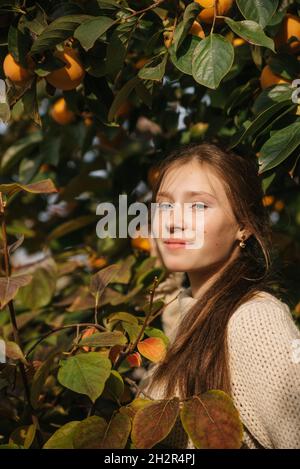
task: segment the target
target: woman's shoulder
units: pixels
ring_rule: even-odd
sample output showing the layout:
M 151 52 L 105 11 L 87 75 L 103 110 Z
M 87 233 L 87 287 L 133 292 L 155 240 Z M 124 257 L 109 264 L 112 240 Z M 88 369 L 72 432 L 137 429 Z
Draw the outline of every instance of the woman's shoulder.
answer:
M 233 313 L 228 324 L 228 336 L 229 364 L 232 382 L 232 390 L 235 402 L 245 425 L 256 439 L 266 448 L 284 448 L 299 447 L 300 415 L 299 395 L 300 391 L 300 369 L 295 346 L 299 347 L 300 331 L 293 319 L 290 309 L 287 304 L 269 292 L 260 292 L 244 303 Z
M 267 303 L 272 302 L 277 305 L 286 309 L 289 309 L 288 305 L 280 298 L 278 297 L 274 294 L 270 292 L 264 290 L 260 290 L 256 292 L 255 292 L 251 298 L 247 301 L 241 305 L 241 307 L 246 306 L 250 303 L 255 303 L 259 301 L 261 303 Z
M 270 292 L 264 291 L 259 291 L 251 298 L 240 305 L 234 312 L 230 318 L 228 324 L 228 332 L 231 343 L 235 340 L 246 340 L 249 346 L 250 341 L 256 343 L 259 338 L 263 340 L 265 344 L 275 342 L 286 339 L 288 341 L 300 338 L 300 331 L 294 320 L 289 305 Z
M 276 314 L 287 315 L 292 317 L 290 308 L 287 303 L 270 292 L 261 290 L 255 293 L 252 297 L 241 304 L 234 312 L 230 319 L 232 323 L 239 318 L 245 318 L 249 316 L 255 317 L 256 316 L 262 316 L 268 318 L 270 315 L 274 317 Z

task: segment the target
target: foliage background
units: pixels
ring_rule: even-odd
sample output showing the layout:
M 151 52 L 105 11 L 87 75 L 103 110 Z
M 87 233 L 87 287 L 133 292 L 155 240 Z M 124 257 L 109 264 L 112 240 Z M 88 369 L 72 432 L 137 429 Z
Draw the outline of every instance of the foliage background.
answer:
M 0 1 L 0 44 L 1 78 L 6 79 L 7 101 L 1 102 L 0 111 L 3 122 L 0 129 L 0 184 L 20 183 L 26 185 L 48 179 L 52 180 L 59 192 L 36 195 L 24 189 L 8 197 L 5 213 L 13 274 L 32 274 L 33 278 L 30 284 L 19 290 L 14 299 L 15 312 L 22 339 L 23 350 L 28 352 L 37 338 L 53 329 L 72 324 L 93 322 L 95 301 L 90 289 L 91 276 L 107 265 L 117 263 L 123 270 L 101 299 L 101 319 L 120 311 L 143 317 L 155 275 L 163 282 L 169 276 L 151 255 L 151 246 L 146 243 L 135 244 L 128 238 L 98 240 L 95 230 L 97 204 L 103 201 L 117 202 L 119 194 L 128 194 L 128 201 L 149 201 L 156 164 L 174 147 L 191 142 L 212 141 L 248 155 L 256 154 L 261 165 L 260 173 L 273 226 L 274 247 L 278 253 L 276 261 L 287 288 L 287 299 L 295 319 L 299 321 L 299 243 L 300 207 L 299 178 L 300 117 L 298 102 L 292 102 L 293 84 L 283 84 L 262 90 L 260 76 L 266 64 L 284 79 L 291 81 L 299 77 L 299 55 L 274 46 L 273 41 L 287 12 L 299 17 L 300 1 L 265 1 L 262 10 L 258 1 L 235 1 L 227 20 L 204 25 L 206 40 L 188 34 L 188 28 L 200 10 L 199 5 L 188 1 L 125 1 L 121 0 L 25 1 Z M 62 386 L 50 373 L 43 391 L 40 411 L 47 436 L 64 423 L 85 418 L 91 401 Z M 14 430 L 16 434 L 10 441 L 24 444 L 17 430 L 21 422 L 28 424 L 28 415 L 24 414 L 21 386 L 11 363 L 11 371 L 0 378 L 0 392 L 8 398 L 1 405 L 0 431 L 5 444 Z M 50 86 L 44 77 L 57 66 L 52 52 L 64 44 L 77 48 L 85 71 L 84 81 L 75 89 L 64 91 Z M 4 75 L 2 65 L 8 51 L 23 64 L 28 52 L 36 61 L 35 75 L 28 86 L 15 87 Z M 38 368 L 58 348 L 72 349 L 75 330 L 71 328 L 48 336 L 30 356 Z M 51 116 L 51 108 L 62 95 L 76 118 L 68 125 L 59 125 Z M 1 336 L 12 340 L 9 306 L 5 305 L 0 314 Z M 98 400 L 98 408 L 108 416 L 116 406 L 116 400 Z M 120 394 L 125 403 L 134 397 L 134 388 L 127 383 Z M 176 25 L 173 46 L 166 47 L 164 32 Z M 15 390 L 10 397 L 7 388 L 14 375 Z M 162 328 L 158 314 L 151 325 L 157 330 Z M 132 369 L 124 362 L 121 371 L 130 377 Z M 124 332 L 126 321 L 119 321 L 116 329 Z M 138 336 L 133 328 L 129 331 L 127 322 L 127 331 L 133 340 Z M 233 45 L 236 37 L 244 39 L 241 45 Z M 4 260 L 1 265 L 1 276 L 5 276 Z

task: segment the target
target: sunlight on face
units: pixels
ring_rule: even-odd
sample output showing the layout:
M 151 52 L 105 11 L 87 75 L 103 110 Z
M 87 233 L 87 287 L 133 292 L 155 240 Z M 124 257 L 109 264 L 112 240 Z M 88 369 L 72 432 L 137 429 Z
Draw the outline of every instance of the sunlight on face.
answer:
M 152 223 L 152 230 L 158 253 L 167 269 L 171 271 L 182 271 L 187 272 L 203 268 L 210 268 L 216 264 L 222 263 L 228 259 L 234 248 L 234 243 L 237 238 L 238 225 L 234 216 L 222 182 L 208 165 L 201 165 L 196 160 L 180 166 L 172 168 L 168 171 L 161 184 L 156 198 L 157 208 Z M 197 242 L 196 248 L 188 243 Z M 162 214 L 167 212 L 168 217 L 164 218 Z M 180 206 L 182 211 L 177 211 Z M 190 214 L 187 218 L 186 213 Z

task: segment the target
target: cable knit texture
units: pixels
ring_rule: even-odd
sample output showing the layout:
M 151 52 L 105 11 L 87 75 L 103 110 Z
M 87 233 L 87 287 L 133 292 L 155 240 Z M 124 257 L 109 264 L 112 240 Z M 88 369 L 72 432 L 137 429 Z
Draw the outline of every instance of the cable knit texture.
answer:
M 267 292 L 261 291 L 252 298 L 237 308 L 229 320 L 227 332 L 228 336 L 229 363 L 232 386 L 232 397 L 244 426 L 243 448 L 257 449 L 262 448 L 272 449 L 279 448 L 300 448 L 300 363 L 295 354 L 295 347 L 300 345 L 300 331 L 293 319 L 288 305 Z M 162 317 L 163 330 L 172 342 L 181 318 L 186 314 L 196 299 L 192 297 L 191 287 L 181 289 L 176 299 L 165 308 Z M 193 444 L 184 431 L 178 418 L 176 425 L 163 442 L 164 447 L 173 448 L 194 448 Z M 151 380 L 151 376 L 157 365 L 153 364 L 148 370 L 141 384 L 147 384 L 143 391 L 154 399 L 162 398 L 162 390 L 157 387 L 151 393 L 147 392 L 147 387 Z

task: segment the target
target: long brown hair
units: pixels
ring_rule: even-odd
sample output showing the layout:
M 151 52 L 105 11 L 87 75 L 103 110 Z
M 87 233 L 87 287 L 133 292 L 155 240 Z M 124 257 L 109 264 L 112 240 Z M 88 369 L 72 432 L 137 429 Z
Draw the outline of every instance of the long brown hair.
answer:
M 149 390 L 154 386 L 163 385 L 165 398 L 174 396 L 178 385 L 180 398 L 184 398 L 213 389 L 220 389 L 231 395 L 231 386 L 228 363 L 227 330 L 228 321 L 238 306 L 254 296 L 256 292 L 263 290 L 274 294 L 285 290 L 279 283 L 279 277 L 272 263 L 272 241 L 269 214 L 262 201 L 264 194 L 258 171 L 259 167 L 256 156 L 243 156 L 210 143 L 201 144 L 189 144 L 172 151 L 159 165 L 159 175 L 152 193 L 152 202 L 156 202 L 156 196 L 163 179 L 169 169 L 195 161 L 207 164 L 223 181 L 226 193 L 237 221 L 250 229 L 253 234 L 246 240 L 246 246 L 234 260 L 227 264 L 215 281 L 184 316 L 184 320 L 178 326 L 176 335 L 169 347 L 164 360 L 157 364 L 151 379 Z

